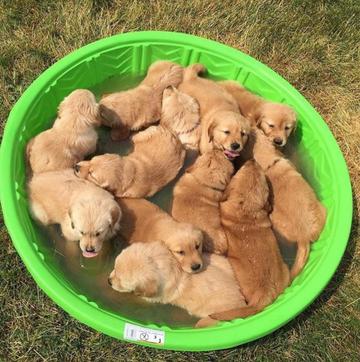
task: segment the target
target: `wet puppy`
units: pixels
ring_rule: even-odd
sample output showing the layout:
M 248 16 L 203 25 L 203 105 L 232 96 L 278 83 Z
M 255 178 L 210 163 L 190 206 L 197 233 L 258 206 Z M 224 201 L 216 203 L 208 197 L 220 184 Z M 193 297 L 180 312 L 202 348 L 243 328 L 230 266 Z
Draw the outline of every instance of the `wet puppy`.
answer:
M 85 257 L 91 257 L 96 256 L 102 247 L 104 241 L 109 239 L 115 236 L 120 226 L 120 221 L 122 214 L 119 206 L 111 194 L 89 182 L 78 178 L 74 174 L 73 169 L 35 174 L 27 186 L 29 209 L 33 218 L 44 225 L 56 224 L 60 224 L 62 233 L 67 240 L 72 241 L 78 241 L 81 249 Z
M 110 132 L 111 139 L 115 141 L 120 141 L 126 139 L 129 135 L 131 130 L 138 130 L 159 121 L 161 113 L 163 91 L 167 86 L 171 85 L 176 87 L 182 81 L 183 75 L 183 67 L 177 63 L 164 60 L 160 60 L 152 64 L 149 68 L 146 76 L 139 86 L 129 90 L 105 95 L 99 103 L 101 114 L 101 123 L 112 128 Z
M 264 172 L 255 161 L 251 160 L 245 163 L 235 175 L 227 186 L 224 195 L 225 200 L 220 205 L 221 221 L 228 239 L 228 250 L 227 257 L 232 266 L 248 306 L 233 309 L 228 311 L 212 314 L 212 318 L 222 320 L 231 320 L 237 318 L 245 318 L 261 311 L 281 294 L 290 283 L 290 277 L 289 270 L 283 260 L 274 234 L 272 230 L 268 214 L 268 200 L 269 192 Z
M 83 161 L 77 164 L 75 168 L 76 174 L 80 177 L 88 180 L 105 189 L 119 197 L 148 197 L 154 194 L 175 178 L 183 165 L 186 153 L 177 136 L 163 126 L 153 126 L 132 136 L 133 152 L 129 155 L 124 157 L 114 154 L 106 154 L 97 156 L 88 161 Z
M 300 273 L 307 262 L 310 250 L 310 242 L 315 242 L 319 237 L 325 225 L 327 216 L 327 211 L 323 204 L 319 201 L 313 189 L 295 168 L 290 161 L 283 157 L 281 153 L 274 145 L 260 130 L 254 130 L 251 134 L 249 141 L 241 156 L 248 159 L 253 157 L 264 171 L 267 178 L 270 190 L 270 198 L 272 209 L 270 216 L 270 220 L 277 237 L 279 241 L 285 244 L 297 244 L 297 251 L 295 260 L 291 270 L 291 281 Z
M 221 86 L 235 98 L 238 103 L 241 112 L 244 117 L 250 121 L 252 125 L 255 125 L 260 128 L 269 139 L 279 148 L 283 148 L 286 144 L 289 137 L 294 134 L 297 126 L 297 114 L 290 106 L 280 103 L 268 101 L 260 97 L 245 89 L 245 87 L 235 81 L 224 81 L 217 83 Z
M 156 205 L 144 199 L 116 198 L 123 212 L 119 234 L 126 241 L 131 243 L 136 242 L 146 242 L 161 241 L 170 251 L 177 260 L 185 272 L 190 273 L 194 273 L 200 271 L 203 265 L 202 260 L 203 236 L 202 232 L 196 227 L 190 224 L 176 221 L 168 214 Z
M 26 150 L 26 158 L 32 172 L 37 173 L 62 170 L 68 168 L 73 167 L 91 153 L 95 152 L 98 136 L 95 127 L 100 126 L 100 117 L 98 105 L 93 94 L 89 90 L 80 89 L 74 91 L 61 102 L 59 106 L 57 119 L 55 121 L 52 128 L 43 132 L 31 139 L 28 143 Z
M 161 113 L 160 124 L 174 132 L 179 138 L 185 149 L 189 149 L 198 150 L 201 133 L 200 122 L 200 114 L 199 105 L 195 98 L 193 98 L 186 94 L 178 91 L 176 87 L 170 86 L 165 89 L 163 94 L 162 111 Z
M 204 234 L 204 251 L 216 253 L 222 255 L 226 253 L 227 249 L 227 242 L 225 233 L 221 225 L 220 216 L 220 201 L 226 186 L 233 174 L 234 168 L 232 162 L 228 160 L 221 150 L 212 149 L 207 151 L 197 158 L 194 164 L 186 169 L 185 173 L 176 184 L 173 190 L 173 196 L 171 210 L 171 215 L 177 220 L 183 222 L 188 222 L 200 228 Z
M 246 306 L 244 298 L 238 285 L 232 269 L 226 258 L 213 254 L 204 254 L 204 270 L 198 273 L 189 275 L 182 270 L 178 262 L 162 243 L 158 242 L 146 243 L 134 243 L 124 250 L 117 256 L 114 269 L 109 276 L 109 283 L 116 290 L 123 293 L 132 293 L 150 302 L 167 303 L 186 309 L 189 313 L 202 319 L 197 323 L 195 327 L 205 327 L 213 325 L 219 322 L 208 317 L 209 314 L 219 311 Z
M 198 76 L 206 72 L 206 68 L 201 63 L 196 63 L 187 67 L 184 72 L 184 79 L 178 88 L 182 92 L 189 95 L 198 101 L 200 106 L 201 130 L 201 135 L 199 147 L 201 153 L 213 148 L 222 150 L 228 158 L 232 160 L 237 157 L 247 141 L 249 130 L 249 123 L 240 113 L 238 105 L 235 99 L 216 82 Z

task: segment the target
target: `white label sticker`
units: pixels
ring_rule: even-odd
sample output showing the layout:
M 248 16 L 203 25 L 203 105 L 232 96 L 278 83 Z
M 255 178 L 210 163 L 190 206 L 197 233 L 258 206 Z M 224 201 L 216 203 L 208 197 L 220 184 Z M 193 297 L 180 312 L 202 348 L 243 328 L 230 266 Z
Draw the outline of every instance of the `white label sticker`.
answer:
M 153 344 L 164 345 L 165 337 L 165 332 L 163 331 L 151 329 L 127 323 L 125 323 L 124 334 L 124 338 L 129 340 L 141 342 L 151 343 Z

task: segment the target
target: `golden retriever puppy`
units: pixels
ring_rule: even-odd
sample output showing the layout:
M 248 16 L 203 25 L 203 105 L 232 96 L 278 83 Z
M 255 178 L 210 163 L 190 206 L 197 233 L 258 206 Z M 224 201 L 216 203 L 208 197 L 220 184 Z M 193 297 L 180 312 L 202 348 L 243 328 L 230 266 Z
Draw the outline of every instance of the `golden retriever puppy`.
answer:
M 116 198 L 123 213 L 119 234 L 126 241 L 131 243 L 136 242 L 147 242 L 160 241 L 167 247 L 178 261 L 184 271 L 188 273 L 194 273 L 200 271 L 203 265 L 202 260 L 203 235 L 200 229 L 188 223 L 179 222 L 175 220 L 168 214 L 156 205 L 144 199 L 120 198 Z
M 185 149 L 198 150 L 201 133 L 200 122 L 200 113 L 199 105 L 196 99 L 184 93 L 180 92 L 174 86 L 168 86 L 165 90 L 163 94 L 162 109 L 160 121 L 160 125 L 168 128 L 178 136 Z
M 128 90 L 104 95 L 99 104 L 102 124 L 111 127 L 110 136 L 113 141 L 120 141 L 126 139 L 129 135 L 131 130 L 137 130 L 155 123 L 160 119 L 162 104 L 162 95 L 164 90 L 167 86 L 171 85 L 176 87 L 182 81 L 183 75 L 183 67 L 176 63 L 165 60 L 161 60 L 152 64 L 149 68 L 146 76 L 142 82 L 135 88 Z
M 177 221 L 184 222 L 188 222 L 198 227 L 203 231 L 204 237 L 204 251 L 211 252 L 222 255 L 227 253 L 227 242 L 225 233 L 221 225 L 220 216 L 220 202 L 224 191 L 234 172 L 234 167 L 221 150 L 212 149 L 214 150 L 208 150 L 196 159 L 195 163 L 187 169 L 185 173 L 176 184 L 173 190 L 173 196 L 171 208 L 171 214 Z
M 310 250 L 310 242 L 315 242 L 319 237 L 325 225 L 327 216 L 327 211 L 325 207 L 318 199 L 313 189 L 295 168 L 290 161 L 283 157 L 280 151 L 266 137 L 260 130 L 254 130 L 244 151 L 241 157 L 254 158 L 265 172 L 271 192 L 270 197 L 272 209 L 270 216 L 270 220 L 277 237 L 279 241 L 288 244 L 297 244 L 297 251 L 295 260 L 291 270 L 291 281 L 301 272 L 307 261 Z
M 72 241 L 78 241 L 81 249 L 85 257 L 96 257 L 105 241 L 115 236 L 120 226 L 120 220 L 122 215 L 120 207 L 111 194 L 90 182 L 80 179 L 74 175 L 73 168 L 61 171 L 55 171 L 37 174 L 34 174 L 27 186 L 29 207 L 30 213 L 35 220 L 45 225 L 56 224 L 60 224 L 62 233 L 67 240 Z
M 204 270 L 195 274 L 184 273 L 179 264 L 173 256 L 161 242 L 146 243 L 135 243 L 123 250 L 116 258 L 114 269 L 107 280 L 114 290 L 124 293 L 133 293 L 147 301 L 174 305 L 186 309 L 190 314 L 203 319 L 198 322 L 197 327 L 206 327 L 219 322 L 208 317 L 208 315 L 215 312 L 245 306 L 245 301 L 227 258 L 213 254 L 204 254 Z
M 272 229 L 268 214 L 268 203 L 269 191 L 265 175 L 258 164 L 253 160 L 246 162 L 235 175 L 229 183 L 224 194 L 224 200 L 220 205 L 221 221 L 226 233 L 228 242 L 228 250 L 227 257 L 234 270 L 243 294 L 247 302 L 246 306 L 210 315 L 213 319 L 230 320 L 237 318 L 245 318 L 261 311 L 281 294 L 290 283 L 290 275 L 289 270 L 282 258 L 278 244 Z
M 174 179 L 183 166 L 186 153 L 177 136 L 163 126 L 152 126 L 132 136 L 133 152 L 127 156 L 123 157 L 116 154 L 106 154 L 97 156 L 88 161 L 82 161 L 76 165 L 75 171 L 78 176 L 88 180 L 105 189 L 119 197 L 150 197 Z
M 83 89 L 79 89 L 74 91 L 60 103 L 57 117 L 52 128 L 41 133 L 31 139 L 28 143 L 26 150 L 26 155 L 27 161 L 33 173 L 37 173 L 62 170 L 68 168 L 73 167 L 91 153 L 95 152 L 98 136 L 95 127 L 100 126 L 100 118 L 99 109 L 94 96 L 90 91 Z
M 252 125 L 255 125 L 260 128 L 269 139 L 279 148 L 283 148 L 287 142 L 289 136 L 294 134 L 297 126 L 297 113 L 288 105 L 275 102 L 271 102 L 264 99 L 245 89 L 245 87 L 235 81 L 225 81 L 217 83 L 220 85 L 230 94 L 235 98 L 239 106 L 241 112 L 244 117 L 250 121 Z
M 199 147 L 200 153 L 204 153 L 208 149 L 216 148 L 222 150 L 231 161 L 237 157 L 247 141 L 248 135 L 250 129 L 249 122 L 240 113 L 238 105 L 235 99 L 216 82 L 198 76 L 206 72 L 206 68 L 201 63 L 196 63 L 187 67 L 184 72 L 184 79 L 178 88 L 178 90 L 196 99 L 199 103 L 200 107 L 201 129 L 201 135 Z

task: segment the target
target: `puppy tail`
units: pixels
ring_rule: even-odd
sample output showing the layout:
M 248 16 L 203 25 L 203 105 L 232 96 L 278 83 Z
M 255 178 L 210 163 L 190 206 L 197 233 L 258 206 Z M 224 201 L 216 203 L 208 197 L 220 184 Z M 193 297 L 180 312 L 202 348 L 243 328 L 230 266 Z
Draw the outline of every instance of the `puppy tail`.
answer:
M 166 87 L 170 87 L 171 86 L 177 88 L 181 82 L 182 82 L 184 73 L 184 69 L 180 64 L 173 62 L 169 62 L 169 65 L 166 71 L 162 73 L 158 82 L 155 86 L 155 92 L 157 91 L 161 96 Z
M 308 259 L 310 251 L 310 243 L 308 242 L 299 242 L 297 245 L 297 251 L 294 263 L 290 271 L 290 277 L 291 281 L 295 279 L 300 273 L 303 269 Z
M 199 63 L 195 63 L 185 68 L 184 75 L 184 81 L 187 81 L 197 77 L 199 75 L 205 74 L 206 72 L 206 68 L 203 64 Z

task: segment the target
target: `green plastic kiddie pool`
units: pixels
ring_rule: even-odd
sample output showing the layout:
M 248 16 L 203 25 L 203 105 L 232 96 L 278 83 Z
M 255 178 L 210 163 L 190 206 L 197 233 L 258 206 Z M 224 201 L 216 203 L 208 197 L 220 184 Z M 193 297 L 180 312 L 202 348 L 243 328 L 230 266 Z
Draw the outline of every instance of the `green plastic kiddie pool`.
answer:
M 246 343 L 266 335 L 287 323 L 302 311 L 320 294 L 332 277 L 341 259 L 347 244 L 352 220 L 352 197 L 350 181 L 345 161 L 333 136 L 323 120 L 310 104 L 286 81 L 269 68 L 241 52 L 221 44 L 198 37 L 178 33 L 158 32 L 135 32 L 110 37 L 90 44 L 68 55 L 46 70 L 24 93 L 12 110 L 8 119 L 1 148 L 1 201 L 5 221 L 13 242 L 27 268 L 40 287 L 60 306 L 75 318 L 97 330 L 119 339 L 154 347 L 176 350 L 201 351 L 227 348 Z M 59 103 L 72 91 L 79 88 L 93 89 L 115 76 L 121 81 L 122 75 L 143 74 L 153 62 L 162 59 L 166 59 L 180 63 L 184 66 L 197 62 L 205 64 L 209 74 L 216 79 L 230 79 L 239 81 L 252 91 L 270 100 L 287 103 L 297 111 L 299 120 L 295 141 L 300 160 L 301 172 L 315 190 L 320 200 L 329 209 L 326 226 L 317 242 L 312 244 L 309 260 L 303 271 L 277 300 L 262 312 L 254 316 L 229 322 L 222 322 L 217 326 L 206 329 L 194 329 L 190 326 L 173 327 L 152 323 L 140 323 L 107 308 L 103 308 L 85 295 L 81 294 L 59 270 L 46 252 L 42 252 L 42 237 L 29 215 L 25 187 L 25 171 L 23 153 L 28 140 L 48 127 L 49 121 L 56 116 Z

